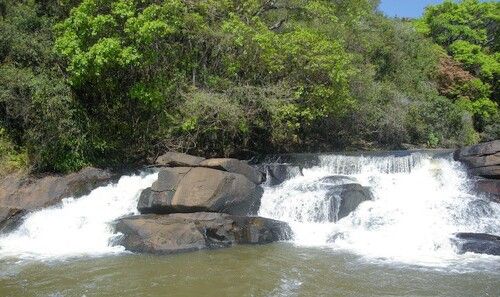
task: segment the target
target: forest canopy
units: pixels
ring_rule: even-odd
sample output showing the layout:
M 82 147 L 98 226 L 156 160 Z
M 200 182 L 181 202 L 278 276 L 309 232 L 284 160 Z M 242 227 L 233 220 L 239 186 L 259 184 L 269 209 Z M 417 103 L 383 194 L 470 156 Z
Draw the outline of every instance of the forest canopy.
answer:
M 427 8 L 422 18 L 415 20 L 388 18 L 378 11 L 378 0 L 333 1 L 319 0 L 79 0 L 0 0 L 0 162 L 9 166 L 0 167 L 0 171 L 29 166 L 36 171 L 68 172 L 87 166 L 116 167 L 142 163 L 166 150 L 175 150 L 210 156 L 248 157 L 257 154 L 285 152 L 311 152 L 353 149 L 397 149 L 411 147 L 452 147 L 498 138 L 500 134 L 499 95 L 500 56 L 498 39 L 500 11 L 500 2 L 471 0 L 447 1 Z

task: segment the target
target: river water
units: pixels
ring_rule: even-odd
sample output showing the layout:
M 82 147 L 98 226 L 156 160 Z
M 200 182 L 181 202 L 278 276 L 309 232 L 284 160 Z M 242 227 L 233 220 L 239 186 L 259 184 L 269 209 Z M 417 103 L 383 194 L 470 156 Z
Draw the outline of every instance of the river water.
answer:
M 262 246 L 242 246 L 226 249 L 168 256 L 135 255 L 125 252 L 122 247 L 110 244 L 116 236 L 109 223 L 121 216 L 135 213 L 139 193 L 156 179 L 156 173 L 122 177 L 118 183 L 96 189 L 87 196 L 77 199 L 67 198 L 60 205 L 29 214 L 17 230 L 0 238 L 0 296 L 500 296 L 500 257 L 468 253 L 459 255 L 449 238 L 456 232 L 471 232 L 500 233 L 500 206 L 472 193 L 469 180 L 460 164 L 452 161 L 449 154 L 415 152 L 408 154 L 387 153 L 383 155 L 330 155 L 314 156 L 315 162 L 277 186 L 266 186 L 259 215 L 289 222 L 294 232 L 294 240 Z M 335 223 L 327 221 L 330 200 L 325 199 L 325 188 L 318 185 L 319 179 L 340 174 L 339 183 L 355 182 L 371 188 L 374 199 L 361 204 L 356 211 Z

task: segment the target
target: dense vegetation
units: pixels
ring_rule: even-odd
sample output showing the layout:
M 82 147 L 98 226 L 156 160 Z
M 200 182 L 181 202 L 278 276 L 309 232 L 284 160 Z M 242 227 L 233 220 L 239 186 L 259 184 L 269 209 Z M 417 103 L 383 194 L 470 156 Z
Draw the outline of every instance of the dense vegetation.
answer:
M 416 21 L 389 19 L 377 11 L 378 0 L 329 1 L 323 0 L 79 0 L 0 0 L 0 161 L 12 168 L 29 164 L 33 169 L 66 172 L 88 165 L 117 166 L 142 162 L 167 149 L 209 155 L 245 157 L 256 153 L 372 148 L 431 147 L 451 147 L 499 137 L 499 94 L 498 75 L 500 59 L 498 39 L 500 3 L 464 0 L 459 3 L 449 1 L 427 9 L 423 18 Z

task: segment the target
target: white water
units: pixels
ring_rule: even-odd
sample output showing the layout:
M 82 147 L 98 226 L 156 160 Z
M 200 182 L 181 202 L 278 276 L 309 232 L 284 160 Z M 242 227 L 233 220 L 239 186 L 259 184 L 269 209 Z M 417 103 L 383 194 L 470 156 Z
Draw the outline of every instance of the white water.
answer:
M 500 209 L 499 204 L 481 201 L 469 191 L 466 173 L 460 164 L 447 158 L 434 158 L 430 155 L 416 153 L 405 157 L 373 157 L 323 156 L 319 166 L 303 170 L 303 176 L 298 175 L 278 186 L 266 188 L 259 215 L 289 222 L 294 232 L 294 244 L 301 246 L 327 247 L 337 250 L 345 250 L 359 254 L 368 259 L 386 260 L 420 265 L 443 266 L 487 258 L 491 261 L 498 261 L 498 257 L 473 254 L 458 255 L 450 239 L 454 232 L 484 232 L 498 235 L 500 230 Z M 335 223 L 328 222 L 327 215 L 329 206 L 325 196 L 326 190 L 318 185 L 319 178 L 333 175 L 347 175 L 358 183 L 370 187 L 374 195 L 374 200 L 362 203 L 353 213 Z
M 111 242 L 116 235 L 110 225 L 114 220 L 125 215 L 137 213 L 137 202 L 141 191 L 150 186 L 157 179 L 157 173 L 144 176 L 124 176 L 117 183 L 95 189 L 89 195 L 75 199 L 70 197 L 63 200 L 61 204 L 29 214 L 21 226 L 15 231 L 0 238 L 0 258 L 11 257 L 44 259 L 61 258 L 80 256 L 96 256 L 123 252 L 123 246 L 112 246 Z

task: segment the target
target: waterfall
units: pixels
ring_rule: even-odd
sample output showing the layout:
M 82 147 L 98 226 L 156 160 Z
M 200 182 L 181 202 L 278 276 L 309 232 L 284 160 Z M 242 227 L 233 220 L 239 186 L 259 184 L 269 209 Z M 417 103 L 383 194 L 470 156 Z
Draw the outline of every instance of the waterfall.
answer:
M 285 182 L 275 186 L 265 185 L 259 215 L 288 222 L 294 231 L 293 245 L 328 248 L 332 250 L 358 254 L 367 259 L 379 259 L 416 264 L 442 265 L 463 260 L 472 260 L 487 256 L 471 254 L 459 255 L 450 239 L 455 232 L 471 232 L 499 234 L 500 226 L 500 205 L 488 201 L 470 191 L 470 182 L 464 168 L 448 156 L 425 153 L 412 153 L 405 156 L 390 155 L 384 156 L 356 156 L 328 155 L 320 156 L 314 166 L 293 172 Z M 15 231 L 0 237 L 0 258 L 8 257 L 45 259 L 114 254 L 124 252 L 123 247 L 113 245 L 114 233 L 111 223 L 118 218 L 131 214 L 137 214 L 137 203 L 140 192 L 156 180 L 157 173 L 140 175 L 124 176 L 116 183 L 95 189 L 89 195 L 75 199 L 70 196 L 55 206 L 29 213 Z M 373 199 L 362 203 L 346 217 L 332 223 L 331 209 L 337 201 L 324 198 L 328 190 L 318 182 L 322 178 L 334 176 L 329 181 L 332 186 L 350 183 L 357 183 L 370 189 Z
M 259 215 L 289 222 L 294 232 L 294 244 L 301 246 L 314 246 L 331 248 L 335 250 L 352 252 L 370 259 L 379 259 L 416 264 L 440 265 L 466 258 L 483 257 L 482 255 L 458 255 L 450 239 L 455 232 L 480 232 L 498 234 L 500 227 L 500 206 L 472 193 L 467 175 L 461 164 L 453 161 L 450 156 L 441 157 L 428 153 L 414 153 L 407 156 L 345 156 L 339 155 L 321 156 L 319 165 L 303 170 L 303 175 L 298 175 L 277 186 L 266 186 Z M 325 199 L 326 190 L 317 183 L 323 177 L 341 175 L 339 183 L 358 183 L 371 189 L 375 199 L 361 203 L 353 213 L 335 223 L 328 221 L 327 213 L 331 207 L 332 200 Z
M 42 259 L 63 258 L 79 256 L 97 256 L 122 252 L 124 247 L 114 246 L 110 243 L 116 235 L 110 223 L 120 217 L 130 214 L 137 214 L 137 201 L 141 191 L 151 185 L 157 179 L 157 173 L 147 175 L 123 176 L 116 184 L 112 184 L 95 189 L 89 195 L 75 199 L 71 197 L 65 199 L 58 205 L 44 209 L 28 214 L 19 228 L 12 232 L 0 238 L 0 258 L 7 257 L 31 258 Z

